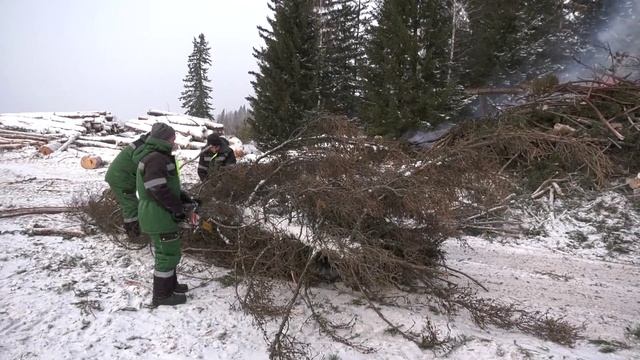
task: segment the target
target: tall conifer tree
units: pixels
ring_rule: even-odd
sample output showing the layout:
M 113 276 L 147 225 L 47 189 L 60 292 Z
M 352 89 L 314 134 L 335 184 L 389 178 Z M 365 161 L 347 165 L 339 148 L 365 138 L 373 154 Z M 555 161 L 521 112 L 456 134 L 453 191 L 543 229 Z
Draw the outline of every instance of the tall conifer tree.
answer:
M 212 111 L 213 109 L 210 102 L 212 89 L 209 85 L 208 72 L 211 60 L 209 44 L 205 39 L 205 35 L 201 33 L 198 37 L 193 39 L 193 51 L 188 59 L 188 72 L 186 76 L 183 80 L 185 89 L 181 94 L 180 100 L 181 100 L 183 109 L 185 109 L 186 114 L 197 117 L 213 119 Z
M 365 38 L 364 33 L 368 18 L 365 16 L 368 0 L 325 0 L 322 13 L 321 45 L 321 55 L 319 72 L 320 78 L 320 105 L 322 110 L 332 113 L 354 116 L 358 116 L 363 84 L 361 71 L 364 61 Z
M 295 130 L 304 125 L 310 111 L 318 110 L 318 43 L 317 20 L 314 10 L 314 0 L 271 0 L 269 6 L 274 16 L 268 19 L 271 30 L 258 27 L 260 37 L 265 41 L 265 47 L 253 51 L 258 63 L 258 71 L 250 73 L 256 77 L 252 82 L 255 94 L 247 98 L 251 106 L 251 117 L 249 121 L 256 135 L 258 142 L 266 146 L 272 146 L 287 139 Z
M 376 14 L 377 25 L 372 27 L 370 44 L 367 48 L 368 63 L 366 75 L 365 98 L 362 115 L 370 132 L 376 134 L 400 135 L 407 130 L 429 125 L 433 125 L 443 121 L 451 110 L 456 98 L 452 96 L 451 86 L 448 80 L 449 56 L 449 38 L 452 21 L 447 4 L 440 0 L 385 0 L 379 8 Z

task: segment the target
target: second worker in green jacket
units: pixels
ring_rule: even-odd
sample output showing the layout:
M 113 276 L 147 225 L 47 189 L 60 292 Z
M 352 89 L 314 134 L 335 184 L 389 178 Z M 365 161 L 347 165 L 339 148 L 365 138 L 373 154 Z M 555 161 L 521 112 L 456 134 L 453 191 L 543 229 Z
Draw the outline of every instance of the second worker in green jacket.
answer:
M 136 174 L 137 164 L 132 158 L 135 151 L 144 144 L 148 134 L 145 134 L 135 141 L 127 145 L 116 157 L 111 163 L 104 178 L 115 195 L 122 212 L 124 225 L 125 230 L 130 239 L 134 239 L 140 235 L 138 219 L 138 200 L 136 196 Z
M 186 303 L 186 297 L 184 293 L 188 291 L 188 286 L 177 283 L 176 268 L 181 258 L 181 244 L 179 223 L 185 219 L 185 214 L 183 202 L 189 202 L 189 197 L 181 191 L 181 186 L 174 157 L 171 153 L 175 142 L 175 130 L 164 123 L 155 123 L 144 145 L 134 153 L 133 159 L 138 162 L 136 181 L 137 190 L 139 197 L 138 214 L 141 230 L 150 236 L 155 248 L 155 257 L 152 304 L 156 306 L 161 305 L 176 305 Z

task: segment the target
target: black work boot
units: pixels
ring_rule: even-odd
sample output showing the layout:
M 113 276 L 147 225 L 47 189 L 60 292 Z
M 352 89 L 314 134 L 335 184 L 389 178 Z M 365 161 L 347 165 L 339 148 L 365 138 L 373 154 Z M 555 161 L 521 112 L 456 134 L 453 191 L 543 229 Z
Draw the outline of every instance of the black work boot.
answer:
M 152 305 L 155 307 L 162 305 L 177 305 L 186 303 L 186 296 L 183 294 L 178 294 L 173 292 L 173 276 L 165 278 L 156 276 L 154 276 L 153 287 L 153 292 Z
M 189 289 L 187 284 L 183 284 L 179 283 L 178 284 L 176 271 L 174 269 L 174 273 L 172 277 L 173 288 L 173 292 L 176 293 L 182 294 L 188 292 Z
M 124 228 L 126 232 L 126 233 L 130 240 L 135 240 L 141 235 L 139 226 L 139 222 L 136 220 L 137 221 L 125 222 L 124 224 Z

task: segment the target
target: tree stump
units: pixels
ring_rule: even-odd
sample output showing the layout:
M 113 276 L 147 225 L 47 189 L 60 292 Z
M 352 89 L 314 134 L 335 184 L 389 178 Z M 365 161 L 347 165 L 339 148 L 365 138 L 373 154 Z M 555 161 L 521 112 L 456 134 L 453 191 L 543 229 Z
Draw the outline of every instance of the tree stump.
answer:
M 81 158 L 81 166 L 85 169 L 95 169 L 100 167 L 104 164 L 103 163 L 102 159 L 98 156 L 92 155 L 86 155 Z

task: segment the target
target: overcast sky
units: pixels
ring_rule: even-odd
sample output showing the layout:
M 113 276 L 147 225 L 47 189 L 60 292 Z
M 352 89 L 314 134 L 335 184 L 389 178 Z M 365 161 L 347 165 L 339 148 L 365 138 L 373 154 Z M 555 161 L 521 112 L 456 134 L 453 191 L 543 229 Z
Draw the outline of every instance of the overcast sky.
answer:
M 247 72 L 256 68 L 251 48 L 262 45 L 256 26 L 267 24 L 266 19 L 270 14 L 265 0 L 0 0 L 0 112 L 108 110 L 123 120 L 143 114 L 150 108 L 182 112 L 178 98 L 183 88 L 182 80 L 187 73 L 187 58 L 192 50 L 192 38 L 203 32 L 210 45 L 213 64 L 210 73 L 213 88 L 212 101 L 216 114 L 223 109 L 233 110 L 246 103 L 245 97 L 252 92 L 249 82 L 252 78 Z

